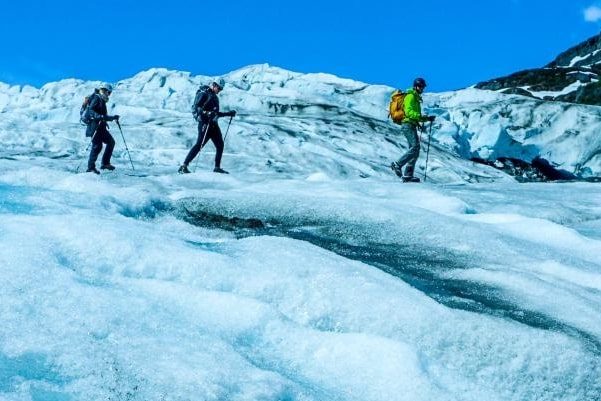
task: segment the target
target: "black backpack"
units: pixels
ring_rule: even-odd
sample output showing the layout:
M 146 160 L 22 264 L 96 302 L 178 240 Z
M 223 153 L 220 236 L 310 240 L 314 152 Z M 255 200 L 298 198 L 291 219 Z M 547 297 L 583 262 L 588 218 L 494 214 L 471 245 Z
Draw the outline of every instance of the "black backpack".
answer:
M 89 108 L 92 98 L 95 96 L 99 93 L 98 89 L 95 89 L 94 93 L 92 95 L 88 96 L 85 97 L 81 107 L 80 110 L 80 120 L 82 124 L 88 125 L 93 122 L 89 114 L 90 106 Z
M 192 107 L 192 112 L 193 116 L 196 121 L 199 121 L 200 115 L 198 114 L 202 112 L 204 107 L 209 100 L 211 98 L 207 97 L 207 98 L 203 105 L 199 104 L 204 94 L 208 93 L 210 89 L 210 87 L 206 85 L 202 85 L 197 91 L 195 97 Z

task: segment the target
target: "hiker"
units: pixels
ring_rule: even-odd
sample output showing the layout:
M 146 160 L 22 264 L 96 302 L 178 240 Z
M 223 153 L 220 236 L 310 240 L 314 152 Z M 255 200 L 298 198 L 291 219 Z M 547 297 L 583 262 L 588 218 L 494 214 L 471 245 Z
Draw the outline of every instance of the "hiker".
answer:
M 234 117 L 237 111 L 219 112 L 219 100 L 217 96 L 223 89 L 225 85 L 225 81 L 220 78 L 217 82 L 213 82 L 210 86 L 203 85 L 197 92 L 193 106 L 193 113 L 198 123 L 198 137 L 196 142 L 190 150 L 183 163 L 177 171 L 181 174 L 191 173 L 188 168 L 189 163 L 193 160 L 208 141 L 210 138 L 216 149 L 214 173 L 230 174 L 221 168 L 221 160 L 224 148 L 224 142 L 220 128 L 218 124 L 218 118 L 226 116 Z
M 420 150 L 420 142 L 418 130 L 423 131 L 423 123 L 427 121 L 432 122 L 435 120 L 435 116 L 422 115 L 421 110 L 422 94 L 426 86 L 426 81 L 422 78 L 415 78 L 412 88 L 408 90 L 402 99 L 401 121 L 396 121 L 391 101 L 391 116 L 395 122 L 400 123 L 401 127 L 401 134 L 407 139 L 409 147 L 408 151 L 399 159 L 391 164 L 391 169 L 405 182 L 420 182 L 419 178 L 414 176 L 415 165 L 418 159 Z M 394 99 L 395 94 L 403 94 L 397 91 L 393 96 Z M 404 165 L 405 169 L 403 174 L 402 170 Z
M 88 162 L 87 172 L 100 173 L 96 168 L 96 161 L 105 143 L 106 145 L 102 158 L 101 169 L 108 170 L 113 170 L 116 168 L 110 163 L 113 150 L 115 145 L 115 141 L 109 131 L 107 122 L 117 120 L 119 120 L 120 115 L 109 116 L 107 113 L 107 107 L 106 105 L 113 90 L 113 86 L 108 83 L 104 83 L 87 99 L 87 103 L 82 120 L 87 122 L 86 137 L 91 137 L 92 144 Z

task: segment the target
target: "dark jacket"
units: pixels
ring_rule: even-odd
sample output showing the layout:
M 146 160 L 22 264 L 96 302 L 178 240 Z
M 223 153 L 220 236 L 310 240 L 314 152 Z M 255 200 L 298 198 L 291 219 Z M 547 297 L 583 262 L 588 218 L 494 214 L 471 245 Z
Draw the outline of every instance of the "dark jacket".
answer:
M 89 104 L 87 112 L 89 117 L 92 122 L 87 126 L 86 133 L 86 137 L 92 137 L 97 130 L 102 128 L 104 131 L 107 127 L 106 120 L 107 122 L 107 108 L 106 103 L 97 92 L 90 97 Z
M 200 118 L 200 122 L 204 124 L 209 123 L 217 123 L 217 118 L 227 115 L 228 114 L 220 112 L 220 108 L 219 101 L 217 94 L 210 89 L 211 88 L 207 86 L 200 88 L 201 94 L 197 96 L 195 105 L 196 109 L 196 113 Z

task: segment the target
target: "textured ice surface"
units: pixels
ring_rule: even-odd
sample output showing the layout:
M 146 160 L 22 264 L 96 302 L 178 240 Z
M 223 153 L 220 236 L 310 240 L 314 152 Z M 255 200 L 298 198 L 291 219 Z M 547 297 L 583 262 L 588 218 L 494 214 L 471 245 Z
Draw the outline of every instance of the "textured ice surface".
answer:
M 203 173 L 181 176 L 148 167 L 149 177 L 130 177 L 123 170 L 99 176 L 64 171 L 63 162 L 33 155 L 27 160 L 0 160 L 0 312 L 0 398 L 11 400 L 129 399 L 134 400 L 485 400 L 594 400 L 601 392 L 601 358 L 599 226 L 588 224 L 601 219 L 601 190 L 593 184 L 507 184 L 443 186 L 403 185 L 388 179 L 341 180 L 320 176 L 292 180 L 260 175 L 226 176 Z M 245 224 L 254 219 L 262 224 Z
M 196 128 L 188 112 L 196 87 L 209 78 L 157 69 L 120 82 L 109 107 L 120 115 L 137 171 L 130 172 L 122 138 L 114 126 L 116 172 L 97 175 L 72 173 L 85 158 L 83 128 L 76 123 L 82 97 L 92 91 L 94 84 L 70 79 L 36 88 L 0 86 L 0 317 L 0 399 L 13 401 L 132 400 L 596 400 L 601 392 L 601 188 L 592 184 L 517 184 L 504 173 L 460 159 L 476 154 L 528 156 L 544 150 L 566 166 L 580 164 L 598 173 L 597 108 L 540 102 L 476 90 L 426 96 L 428 111 L 439 115 L 428 165 L 429 184 L 403 186 L 386 166 L 407 147 L 387 121 L 385 108 L 390 88 L 368 85 L 323 74 L 298 74 L 266 66 L 252 66 L 227 75 L 228 87 L 221 95 L 223 108 L 239 110 L 228 135 L 223 165 L 232 175 L 211 174 L 213 151 L 210 145 L 202 152 L 194 174 L 179 176 L 174 173 L 194 140 Z M 424 173 L 425 159 L 421 157 L 417 173 Z

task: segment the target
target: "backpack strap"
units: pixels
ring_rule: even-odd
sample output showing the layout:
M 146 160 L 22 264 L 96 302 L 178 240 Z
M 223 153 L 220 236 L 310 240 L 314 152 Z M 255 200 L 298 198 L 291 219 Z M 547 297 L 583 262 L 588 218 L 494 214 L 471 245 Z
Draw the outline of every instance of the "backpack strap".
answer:
M 198 90 L 202 90 L 203 92 L 203 94 L 207 94 L 207 97 L 201 107 L 200 105 L 201 112 L 204 111 L 204 107 L 207 105 L 211 98 L 209 93 L 210 87 L 206 86 L 203 87 Z M 198 105 L 194 105 L 197 107 L 198 109 Z

